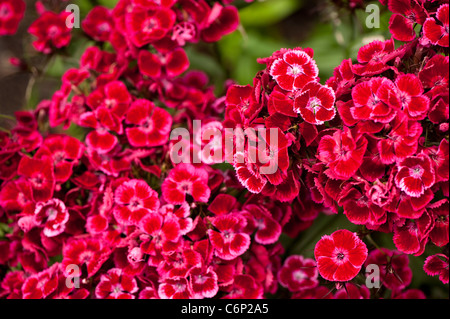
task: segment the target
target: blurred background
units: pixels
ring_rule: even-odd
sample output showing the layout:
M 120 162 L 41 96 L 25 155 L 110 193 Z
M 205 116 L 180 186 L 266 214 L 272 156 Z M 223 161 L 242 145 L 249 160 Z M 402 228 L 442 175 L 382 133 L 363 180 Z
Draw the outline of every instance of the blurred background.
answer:
M 314 49 L 322 84 L 332 75 L 334 68 L 340 64 L 343 59 L 355 59 L 359 47 L 376 39 L 389 39 L 388 24 L 390 13 L 377 1 L 351 0 L 267 0 L 250 3 L 240 0 L 234 3 L 240 10 L 241 27 L 217 43 L 211 44 L 200 43 L 187 45 L 186 49 L 191 62 L 191 69 L 203 70 L 208 74 L 218 96 L 225 94 L 223 87 L 226 80 L 232 79 L 239 84 L 251 84 L 256 73 L 265 67 L 257 63 L 257 58 L 267 57 L 281 48 L 308 47 Z M 27 0 L 27 11 L 16 35 L 0 37 L 0 114 L 13 115 L 17 110 L 34 108 L 43 99 L 48 99 L 59 88 L 61 76 L 67 69 L 78 66 L 78 60 L 85 48 L 94 43 L 80 31 L 73 29 L 73 40 L 64 53 L 53 58 L 49 61 L 43 56 L 35 52 L 31 46 L 32 37 L 27 32 L 27 28 L 37 17 L 34 0 Z M 302 254 L 307 257 L 313 257 L 314 246 L 321 236 L 342 228 L 358 232 L 357 226 L 351 224 L 343 214 L 328 216 L 321 214 L 312 226 L 295 239 L 282 238 L 288 254 Z M 448 286 L 444 286 L 436 277 L 428 277 L 422 269 L 425 258 L 429 255 L 437 252 L 432 248 L 420 257 L 409 256 L 414 275 L 410 288 L 419 288 L 432 298 L 448 298 Z M 118 0 L 73 0 L 69 2 L 80 6 L 82 19 L 94 5 L 101 5 L 112 8 Z M 367 28 L 366 21 L 370 14 L 364 10 L 368 4 L 376 4 L 380 9 L 380 28 Z M 374 234 L 373 239 L 379 246 L 395 249 L 392 239 L 392 235 Z M 36 69 L 20 69 L 11 65 L 9 61 L 15 57 L 29 61 Z M 0 126 L 8 128 L 13 124 L 13 120 L 0 116 Z M 60 2 L 60 0 L 45 0 L 44 2 Z

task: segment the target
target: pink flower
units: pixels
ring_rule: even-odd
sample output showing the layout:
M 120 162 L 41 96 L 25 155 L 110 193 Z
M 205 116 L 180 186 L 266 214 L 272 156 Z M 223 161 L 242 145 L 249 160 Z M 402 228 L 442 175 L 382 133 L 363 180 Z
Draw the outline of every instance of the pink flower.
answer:
M 348 281 L 355 277 L 359 272 L 368 255 L 368 251 L 366 246 L 356 234 L 344 229 L 337 231 L 330 235 L 324 235 L 315 246 L 314 253 L 320 275 L 327 280 L 332 281 Z
M 449 47 L 449 4 L 447 3 L 441 5 L 438 9 L 436 15 L 437 20 L 431 17 L 427 18 L 423 26 L 423 33 L 425 38 L 429 40 L 432 44 L 437 45 L 444 47 Z
M 279 238 L 281 234 L 282 230 L 280 224 L 275 220 L 270 212 L 262 207 L 253 204 L 249 204 L 244 206 L 241 212 L 247 219 L 247 223 L 246 230 L 247 233 L 253 233 L 255 230 L 255 241 L 260 244 L 266 245 L 275 243 Z
M 135 295 L 132 295 L 138 291 L 136 279 L 132 277 L 125 274 L 121 269 L 117 268 L 110 268 L 106 274 L 101 274 L 100 281 L 95 288 L 95 296 L 100 299 L 135 299 Z
M 284 53 L 282 57 L 274 61 L 270 69 L 270 74 L 276 81 L 279 86 L 284 90 L 291 91 L 304 88 L 306 84 L 317 80 L 318 74 L 318 68 L 315 62 L 310 55 L 308 55 L 305 51 L 297 50 L 289 50 Z
M 397 164 L 398 168 L 398 172 L 395 178 L 395 182 L 398 187 L 407 194 L 412 197 L 420 197 L 425 191 L 435 184 L 435 175 L 434 168 L 429 157 L 421 154 L 417 156 L 409 156 Z
M 334 296 L 334 299 L 370 299 L 370 291 L 365 285 L 357 286 L 355 284 L 349 283 L 345 283 L 343 287 L 336 292 Z
M 16 33 L 19 24 L 23 17 L 26 7 L 26 3 L 22 0 L 0 0 L 0 36 L 7 35 L 12 35 Z
M 44 235 L 48 237 L 53 237 L 58 235 L 64 232 L 66 224 L 69 219 L 69 213 L 65 205 L 61 200 L 57 199 L 52 199 L 46 202 L 40 202 L 36 204 L 34 215 L 34 221 L 37 226 L 44 226 L 43 231 Z
M 171 170 L 168 177 L 164 181 L 162 185 L 162 194 L 166 201 L 172 204 L 181 204 L 186 201 L 186 195 L 190 195 L 196 201 L 203 202 L 207 202 L 210 196 L 211 191 L 208 186 L 208 174 L 203 168 L 196 168 L 190 164 L 181 163 Z
M 290 255 L 285 261 L 282 267 L 278 272 L 277 276 L 279 281 L 282 286 L 288 288 L 292 292 L 296 292 L 301 290 L 315 288 L 318 284 L 318 271 L 316 263 L 313 259 L 305 258 L 300 255 Z
M 48 54 L 55 49 L 59 49 L 68 45 L 71 39 L 71 29 L 66 25 L 66 21 L 70 14 L 70 13 L 64 11 L 59 14 L 49 11 L 47 11 L 31 24 L 28 30 L 28 32 L 38 38 L 33 43 L 34 48 L 38 51 Z
M 116 210 L 114 211 L 114 215 L 119 222 L 125 225 L 138 225 L 141 220 L 147 215 L 158 211 L 160 204 L 156 191 L 152 190 L 148 184 L 144 180 L 133 179 L 123 183 L 115 190 L 115 202 L 117 206 Z
M 429 205 L 427 208 L 431 213 L 433 219 L 434 218 L 435 222 L 434 226 L 429 235 L 431 241 L 438 247 L 442 247 L 449 243 L 449 202 L 447 198 Z
M 150 101 L 143 99 L 138 99 L 132 104 L 127 113 L 126 118 L 126 122 L 135 125 L 126 129 L 126 135 L 131 145 L 135 147 L 151 147 L 163 145 L 168 141 L 170 131 L 172 124 L 172 118 L 168 112 L 161 108 L 157 107 Z
M 212 223 L 216 230 L 210 229 L 206 230 L 215 252 L 216 256 L 225 260 L 231 260 L 243 254 L 250 246 L 250 236 L 242 231 L 246 225 L 246 221 L 244 217 L 236 213 L 231 213 L 226 215 L 220 215 L 212 219 Z

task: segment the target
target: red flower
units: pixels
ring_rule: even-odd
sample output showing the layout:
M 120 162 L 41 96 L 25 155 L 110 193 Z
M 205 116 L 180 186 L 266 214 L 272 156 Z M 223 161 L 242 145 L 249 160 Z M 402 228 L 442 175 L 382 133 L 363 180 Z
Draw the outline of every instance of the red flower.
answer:
M 362 136 L 354 137 L 350 129 L 345 129 L 344 133 L 338 129 L 332 136 L 327 135 L 322 138 L 319 144 L 317 158 L 328 166 L 330 168 L 326 171 L 337 178 L 346 180 L 354 175 L 361 165 L 368 143 L 367 139 Z
M 95 288 L 95 296 L 100 299 L 136 299 L 134 293 L 138 292 L 138 287 L 136 279 L 123 273 L 122 269 L 116 268 L 110 268 L 106 274 L 101 274 L 100 281 Z
M 414 25 L 417 23 L 422 25 L 426 17 L 423 7 L 417 3 L 409 0 L 390 0 L 388 4 L 389 11 L 395 13 L 390 17 L 389 29 L 395 39 L 406 42 L 411 41 L 416 37 L 416 33 L 414 30 Z
M 423 131 L 423 129 L 419 122 L 415 121 L 410 121 L 404 113 L 399 112 L 390 125 L 392 129 L 387 135 L 385 139 L 381 139 L 377 144 L 378 150 L 380 155 L 380 159 L 383 164 L 392 164 L 416 153 L 419 139 Z
M 370 76 L 380 74 L 392 67 L 387 64 L 391 61 L 400 53 L 395 52 L 395 47 L 394 38 L 386 41 L 374 41 L 360 48 L 357 57 L 359 64 L 353 66 L 353 70 L 355 74 L 363 76 Z
M 398 168 L 398 172 L 395 178 L 395 182 L 398 187 L 407 194 L 412 197 L 419 197 L 428 189 L 435 184 L 435 175 L 434 168 L 430 159 L 428 156 L 422 154 L 417 156 L 409 156 L 397 164 Z
M 143 74 L 155 78 L 165 75 L 169 77 L 173 78 L 181 74 L 188 69 L 190 63 L 188 58 L 185 52 L 182 48 L 177 48 L 163 55 L 153 54 L 145 50 L 141 50 L 139 53 L 138 62 L 139 68 Z
M 275 220 L 270 212 L 262 207 L 253 204 L 249 204 L 244 206 L 241 212 L 247 219 L 246 232 L 252 234 L 256 229 L 255 236 L 255 241 L 260 244 L 264 245 L 273 244 L 278 240 L 281 234 L 282 230 L 280 224 Z
M 26 7 L 26 3 L 22 0 L 0 0 L 0 36 L 7 35 L 12 35 L 16 33 L 19 24 L 23 17 Z
M 190 293 L 187 279 L 183 278 L 170 279 L 168 278 L 163 281 L 159 286 L 158 290 L 158 294 L 161 299 L 188 299 L 191 297 L 191 293 Z
M 283 265 L 279 271 L 277 276 L 279 281 L 282 286 L 288 288 L 292 292 L 296 292 L 301 290 L 315 288 L 318 284 L 318 271 L 316 263 L 313 259 L 305 258 L 300 255 L 290 255 L 285 261 Z
M 432 217 L 435 221 L 434 226 L 429 235 L 431 241 L 438 247 L 442 247 L 449 243 L 449 202 L 446 198 L 442 200 L 431 204 L 427 208 L 431 213 Z
M 423 33 L 425 38 L 429 40 L 432 44 L 437 45 L 444 47 L 449 47 L 449 4 L 447 3 L 441 5 L 437 11 L 436 16 L 438 23 L 435 19 L 431 17 L 427 18 L 423 26 Z
M 439 275 L 439 279 L 445 284 L 449 283 L 449 257 L 442 254 L 437 254 L 435 255 L 430 256 L 425 260 L 424 267 L 424 271 L 430 276 L 434 276 Z
M 335 96 L 332 89 L 315 82 L 311 82 L 304 86 L 301 93 L 295 98 L 294 105 L 294 111 L 300 114 L 305 121 L 311 124 L 317 125 L 321 125 L 326 122 L 331 120 L 335 117 L 336 111 L 334 106 L 335 100 Z
M 49 237 L 53 237 L 58 235 L 64 232 L 66 223 L 69 219 L 69 213 L 65 205 L 61 200 L 57 199 L 52 199 L 46 202 L 40 202 L 36 204 L 34 215 L 34 221 L 37 226 L 44 226 L 43 232 L 45 236 Z
M 164 181 L 161 187 L 163 196 L 167 202 L 177 205 L 186 201 L 186 195 L 190 195 L 196 201 L 203 202 L 207 202 L 210 196 L 211 189 L 208 186 L 208 174 L 203 168 L 196 168 L 190 164 L 181 163 L 171 170 L 168 177 Z
M 43 299 L 47 297 L 57 289 L 58 283 L 58 274 L 56 273 L 60 265 L 59 263 L 54 263 L 51 267 L 29 277 L 24 281 L 22 288 L 23 299 Z
M 218 230 L 209 229 L 207 230 L 211 244 L 214 249 L 216 256 L 225 260 L 231 260 L 243 254 L 250 246 L 250 236 L 242 231 L 247 223 L 245 219 L 242 215 L 235 213 L 231 213 L 226 215 L 220 215 L 212 219 L 212 224 Z
M 392 290 L 401 290 L 408 286 L 411 282 L 413 274 L 409 265 L 409 260 L 408 256 L 398 251 L 382 248 L 380 249 L 375 249 L 371 251 L 365 263 L 365 267 L 372 264 L 379 266 L 380 276 L 372 279 L 375 280 L 380 280 L 385 287 Z
M 90 36 L 96 41 L 105 42 L 109 40 L 112 32 L 114 28 L 114 23 L 111 14 L 110 10 L 105 7 L 101 6 L 96 6 L 91 10 L 83 21 L 82 24 L 83 31 L 87 33 Z
M 370 299 L 370 292 L 369 290 L 365 285 L 357 286 L 351 283 L 345 283 L 343 287 L 336 292 L 334 296 L 334 299 Z
M 398 225 L 394 226 L 394 234 L 393 239 L 394 243 L 398 250 L 404 253 L 409 254 L 413 254 L 417 256 L 421 255 L 424 252 L 426 243 L 428 242 L 430 232 L 433 228 L 434 224 L 434 221 L 430 215 L 426 210 L 419 219 L 413 220 L 410 219 L 405 221 L 404 225 Z
M 55 180 L 58 182 L 64 182 L 68 180 L 72 174 L 74 168 L 78 163 L 84 151 L 84 145 L 77 139 L 70 136 L 61 136 L 57 135 L 46 138 L 42 146 L 37 151 L 35 155 L 37 159 L 48 157 L 53 160 Z
M 368 255 L 368 251 L 366 246 L 356 234 L 344 229 L 337 231 L 330 235 L 326 235 L 316 244 L 314 253 L 320 275 L 327 280 L 332 281 L 348 281 L 355 277 L 359 272 Z
M 239 24 L 239 17 L 237 8 L 233 6 L 226 6 L 224 7 L 218 3 L 215 3 L 209 14 L 206 21 L 206 25 L 201 32 L 201 37 L 203 41 L 208 42 L 215 42 L 219 41 L 222 37 L 236 30 Z
M 126 129 L 126 135 L 131 145 L 135 147 L 151 147 L 163 145 L 168 141 L 171 127 L 172 125 L 172 118 L 168 112 L 161 108 L 157 107 L 150 101 L 143 99 L 138 99 L 132 104 L 127 113 L 126 118 L 127 123 L 134 124 L 134 126 Z
M 445 56 L 438 54 L 430 59 L 419 73 L 419 77 L 425 89 L 432 89 L 426 94 L 433 98 L 440 93 L 448 95 L 449 87 L 449 56 Z M 447 115 L 448 113 L 448 100 L 447 102 Z
M 394 83 L 386 78 L 373 78 L 368 81 L 361 82 L 353 88 L 352 95 L 354 106 L 351 110 L 351 113 L 354 118 L 358 120 L 370 120 L 381 123 L 388 123 L 393 120 L 397 113 L 397 109 L 401 106 Z
M 30 184 L 33 191 L 33 197 L 35 201 L 46 201 L 52 198 L 55 186 L 55 181 L 53 169 L 53 164 L 50 158 L 46 157 L 42 159 L 36 159 L 23 156 L 19 163 L 18 170 L 18 174 L 24 176 Z
M 199 299 L 206 298 L 210 298 L 214 297 L 217 293 L 219 289 L 218 282 L 218 278 L 217 273 L 213 271 L 211 267 L 205 270 L 200 267 L 193 267 L 189 272 L 189 289 L 194 297 L 194 298 Z
M 399 91 L 398 93 L 401 105 L 410 119 L 423 120 L 426 116 L 430 105 L 430 101 L 428 97 L 422 94 L 424 93 L 422 84 L 417 76 L 413 74 L 404 74 L 397 77 L 395 83 Z
M 37 51 L 43 52 L 45 54 L 49 54 L 52 50 L 61 48 L 66 46 L 70 43 L 71 37 L 71 29 L 66 25 L 66 21 L 70 14 L 70 13 L 64 11 L 59 14 L 49 11 L 47 11 L 31 24 L 28 30 L 28 32 L 38 38 L 33 43 L 33 45 Z
M 301 89 L 310 82 L 316 81 L 319 73 L 317 65 L 310 55 L 308 55 L 305 51 L 297 50 L 289 50 L 284 53 L 282 57 L 274 61 L 270 69 L 270 74 L 281 88 L 285 90 L 290 91 Z
M 137 7 L 134 7 L 131 11 L 126 13 L 125 19 L 128 33 L 133 44 L 139 47 L 141 47 L 154 41 L 162 39 L 175 23 L 176 17 L 175 13 L 171 9 L 163 7 L 154 7 L 149 10 Z
M 259 112 L 262 106 L 258 102 L 256 98 L 256 93 L 254 88 L 249 85 L 245 86 L 233 85 L 227 91 L 226 97 L 227 113 L 232 113 L 235 109 L 242 119 L 249 121 L 255 117 Z
M 66 242 L 63 248 L 62 255 L 63 255 L 62 266 L 64 271 L 70 265 L 77 265 L 82 270 L 82 265 L 86 266 L 87 274 L 81 273 L 81 275 L 89 278 L 96 274 L 100 268 L 110 255 L 111 249 L 98 239 L 90 237 L 85 238 L 73 238 Z
M 160 204 L 156 191 L 152 190 L 146 182 L 142 180 L 133 179 L 123 183 L 115 190 L 115 202 L 117 205 L 114 215 L 119 222 L 125 225 L 129 225 L 131 224 L 138 225 L 141 220 L 147 215 L 158 211 Z
M 263 287 L 250 275 L 243 274 L 241 275 L 236 275 L 231 286 L 226 290 L 229 290 L 228 294 L 224 296 L 224 299 L 259 299 L 263 298 Z

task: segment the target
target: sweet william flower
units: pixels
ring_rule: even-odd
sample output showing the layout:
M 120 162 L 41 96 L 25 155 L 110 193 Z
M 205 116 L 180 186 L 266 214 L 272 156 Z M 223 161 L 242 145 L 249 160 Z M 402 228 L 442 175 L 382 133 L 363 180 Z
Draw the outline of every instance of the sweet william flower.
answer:
M 249 235 L 243 232 L 243 230 L 247 223 L 245 218 L 239 214 L 235 213 L 231 213 L 226 215 L 220 215 L 212 219 L 212 225 L 218 230 L 209 229 L 207 231 L 211 244 L 214 249 L 216 256 L 225 260 L 231 260 L 241 255 L 249 248 L 251 240 Z
M 288 288 L 292 292 L 296 292 L 302 290 L 314 288 L 318 285 L 318 269 L 315 261 L 309 258 L 305 258 L 300 255 L 291 255 L 285 260 L 283 265 L 279 271 L 277 276 L 279 281 L 282 286 Z
M 68 45 L 71 40 L 71 29 L 66 25 L 66 21 L 70 14 L 70 13 L 64 11 L 59 14 L 49 11 L 47 11 L 31 24 L 28 30 L 28 32 L 38 38 L 32 43 L 35 49 L 45 54 L 49 54 L 55 49 L 59 49 Z
M 305 121 L 311 124 L 317 125 L 321 125 L 326 122 L 331 120 L 335 117 L 336 111 L 334 107 L 335 101 L 335 96 L 333 90 L 316 82 L 310 82 L 304 86 L 300 94 L 295 98 L 294 105 L 294 111 L 300 114 Z
M 441 5 L 438 9 L 436 15 L 436 19 L 432 17 L 427 18 L 423 25 L 423 29 L 424 37 L 429 40 L 432 44 L 437 45 L 444 47 L 449 47 L 449 4 L 447 3 Z
M 155 106 L 152 102 L 144 99 L 138 99 L 132 103 L 126 115 L 126 122 L 132 124 L 132 127 L 126 128 L 126 135 L 131 145 L 135 147 L 151 147 L 163 145 L 168 141 L 170 130 L 172 126 L 172 118 L 166 110 Z
M 95 289 L 95 294 L 97 298 L 102 299 L 135 299 L 135 294 L 138 290 L 138 286 L 135 278 L 127 275 L 119 268 L 113 268 L 109 269 L 107 273 L 101 275 L 100 280 Z
M 43 231 L 44 235 L 48 237 L 52 237 L 56 236 L 60 234 L 65 230 L 65 226 L 69 218 L 69 214 L 68 210 L 65 205 L 61 200 L 55 198 L 45 202 L 40 202 L 36 204 L 34 215 L 34 221 L 37 226 L 43 226 Z
M 22 0 L 0 0 L 0 36 L 7 35 L 12 35 L 16 33 L 19 24 L 23 17 L 26 7 L 26 3 Z
M 351 130 L 346 128 L 344 131 L 338 130 L 331 136 L 327 135 L 322 138 L 319 144 L 317 158 L 328 166 L 328 170 L 331 176 L 335 176 L 336 178 L 345 180 L 353 176 L 361 165 L 367 148 L 368 142 L 364 136 L 354 136 Z
M 368 255 L 368 251 L 366 246 L 356 234 L 344 229 L 337 231 L 330 235 L 324 235 L 315 246 L 314 253 L 319 273 L 324 279 L 331 281 L 348 281 L 354 278 L 359 272 Z
M 435 181 L 435 175 L 434 168 L 430 159 L 428 156 L 421 154 L 417 156 L 409 156 L 397 164 L 399 170 L 395 178 L 395 182 L 398 187 L 407 194 L 412 197 L 419 197 L 428 189 L 434 185 Z
M 413 1 L 405 0 L 390 0 L 388 3 L 388 9 L 395 14 L 390 17 L 389 28 L 395 39 L 406 42 L 411 41 L 416 37 L 416 33 L 413 26 L 417 23 L 422 25 L 424 22 L 426 17 L 426 13 L 421 5 Z
M 181 204 L 186 201 L 186 195 L 190 195 L 196 201 L 203 202 L 207 202 L 210 196 L 211 191 L 208 185 L 208 173 L 202 168 L 197 168 L 190 164 L 181 163 L 171 170 L 168 177 L 164 181 L 162 185 L 162 194 L 166 201 L 174 205 Z
M 441 254 L 437 254 L 428 257 L 425 261 L 424 266 L 424 271 L 430 276 L 436 276 L 438 275 L 440 280 L 445 284 L 449 284 L 449 260 L 448 256 Z
M 274 61 L 270 69 L 270 74 L 281 88 L 288 91 L 292 91 L 297 89 L 301 89 L 310 82 L 316 81 L 319 73 L 316 63 L 307 52 L 300 50 L 289 50 L 284 53 L 282 57 Z

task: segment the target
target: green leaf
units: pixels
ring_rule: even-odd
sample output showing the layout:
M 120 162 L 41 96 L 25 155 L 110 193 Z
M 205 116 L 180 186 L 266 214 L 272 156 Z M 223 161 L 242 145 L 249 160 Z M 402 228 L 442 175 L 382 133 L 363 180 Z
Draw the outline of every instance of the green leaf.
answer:
M 245 26 L 265 26 L 272 25 L 276 23 L 281 21 L 292 14 L 303 5 L 303 0 L 267 0 L 265 1 L 261 1 L 255 2 L 248 6 L 240 10 L 240 15 L 241 23 Z

